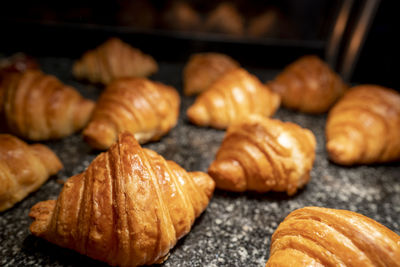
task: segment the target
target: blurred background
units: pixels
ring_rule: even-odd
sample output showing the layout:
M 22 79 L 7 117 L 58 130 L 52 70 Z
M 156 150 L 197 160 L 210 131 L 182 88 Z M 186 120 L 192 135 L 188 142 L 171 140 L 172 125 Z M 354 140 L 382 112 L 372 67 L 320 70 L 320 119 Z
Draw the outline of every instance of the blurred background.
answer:
M 115 36 L 152 55 L 157 61 L 186 62 L 191 53 L 212 51 L 229 54 L 244 65 L 263 68 L 280 69 L 304 54 L 317 54 L 330 64 L 344 79 L 353 83 L 374 83 L 398 89 L 400 85 L 395 73 L 399 57 L 395 15 L 395 1 L 381 0 L 296 0 L 259 0 L 213 1 L 195 0 L 189 1 L 169 0 L 61 1 L 28 1 L 15 0 L 0 2 L 0 27 L 2 35 L 0 43 L 0 55 L 4 56 L 21 51 L 33 56 L 55 56 L 78 58 L 86 50 L 96 47 L 110 37 Z

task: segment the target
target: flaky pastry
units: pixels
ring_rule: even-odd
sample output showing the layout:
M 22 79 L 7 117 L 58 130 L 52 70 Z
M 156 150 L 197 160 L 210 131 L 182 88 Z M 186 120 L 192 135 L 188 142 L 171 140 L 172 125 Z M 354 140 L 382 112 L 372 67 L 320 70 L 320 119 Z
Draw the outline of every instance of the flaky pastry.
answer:
M 361 85 L 350 89 L 340 101 L 333 107 L 328 116 L 326 127 L 326 147 L 330 159 L 336 163 L 344 165 L 363 164 L 367 164 L 394 161 L 400 159 L 400 94 L 394 90 L 375 85 Z
M 158 66 L 155 60 L 149 55 L 145 54 L 138 49 L 133 47 L 117 38 L 112 38 L 93 50 L 88 51 L 73 65 L 73 75 L 79 79 L 86 79 L 93 83 L 99 83 L 108 84 L 117 78 L 126 77 L 145 77 L 154 73 L 158 70 Z
M 253 115 L 240 122 L 231 125 L 228 129 L 220 148 L 217 153 L 215 161 L 211 163 L 208 172 L 212 178 L 216 181 L 217 188 L 226 190 L 239 192 L 249 190 L 260 192 L 275 191 L 286 191 L 288 195 L 293 195 L 297 190 L 305 185 L 310 180 L 310 171 L 314 162 L 316 141 L 314 135 L 310 130 L 302 128 L 294 123 L 275 120 L 257 115 Z
M 62 164 L 56 155 L 46 146 L 39 144 L 29 145 L 16 137 L 6 134 L 0 134 L 0 212 L 10 208 L 16 203 L 22 200 L 30 193 L 37 190 L 50 176 L 56 174 L 62 168 Z
M 199 126 L 209 126 L 220 129 L 224 129 L 233 123 L 241 120 L 251 114 L 259 114 L 265 116 L 272 116 L 279 106 L 280 102 L 279 95 L 271 91 L 268 87 L 264 85 L 254 76 L 250 74 L 245 70 L 241 68 L 237 68 L 228 72 L 216 80 L 209 88 L 209 89 L 198 96 L 195 102 L 187 111 L 187 115 L 190 121 Z
M 15 74 L 9 75 L 2 86 L 4 91 L 3 108 L 5 122 L 10 132 L 23 138 L 36 141 L 61 138 L 70 135 L 84 127 L 90 118 L 94 105 L 93 101 L 83 98 L 77 90 L 60 82 L 57 78 L 51 75 L 47 75 L 38 70 L 29 70 L 21 74 Z
M 316 207 L 306 207 L 291 212 L 279 226 L 272 236 L 270 252 L 270 257 L 265 267 L 314 266 L 350 266 L 357 267 L 364 266 L 368 267 L 377 266 L 400 266 L 400 237 L 389 229 L 368 217 L 362 215 L 351 211 Z
M 107 87 L 98 100 L 92 117 L 88 125 L 83 131 L 83 135 L 86 141 L 93 147 L 97 149 L 106 149 L 112 145 L 116 140 L 119 133 L 127 131 L 135 135 L 135 138 L 141 143 L 158 140 L 176 125 L 179 113 L 180 99 L 178 93 L 174 88 L 158 82 L 154 82 L 144 78 L 122 78 L 113 82 Z
M 124 133 L 119 136 L 118 142 L 111 146 L 108 151 L 99 155 L 83 173 L 74 176 L 67 180 L 57 200 L 51 200 L 40 202 L 31 209 L 30 216 L 35 219 L 30 228 L 32 233 L 60 246 L 75 250 L 80 253 L 112 265 L 127 266 L 149 265 L 163 262 L 168 256 L 169 251 L 176 243 L 179 238 L 188 233 L 194 221 L 204 210 L 208 204 L 213 192 L 215 184 L 207 174 L 200 172 L 187 172 L 174 162 L 166 160 L 155 152 L 147 149 L 142 149 L 133 136 L 128 133 Z
M 184 69 L 183 73 L 183 77 L 184 95 L 191 95 L 198 94 L 208 89 L 211 84 L 224 74 L 229 71 L 239 67 L 239 63 L 230 57 L 226 55 L 218 53 L 199 53 L 191 56 L 187 64 Z
M 268 83 L 268 84 L 273 90 L 281 95 L 282 99 L 282 105 L 288 108 L 301 111 L 301 112 L 317 114 L 326 112 L 343 94 L 347 87 L 347 86 L 341 79 L 329 66 L 316 56 L 304 56 L 286 67 L 273 81 Z

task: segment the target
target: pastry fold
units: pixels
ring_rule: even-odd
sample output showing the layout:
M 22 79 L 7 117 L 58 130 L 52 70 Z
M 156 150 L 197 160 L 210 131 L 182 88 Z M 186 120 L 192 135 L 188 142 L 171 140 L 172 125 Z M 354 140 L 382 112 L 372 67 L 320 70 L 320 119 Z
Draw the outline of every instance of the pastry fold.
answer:
M 361 85 L 350 89 L 340 101 L 333 107 L 328 116 L 326 127 L 326 148 L 330 158 L 333 162 L 344 165 L 379 163 L 400 160 L 400 94 L 394 90 L 375 85 Z
M 400 266 L 400 236 L 390 230 L 377 222 L 367 217 L 357 213 L 349 211 L 316 207 L 306 207 L 294 211 L 287 216 L 274 233 L 271 240 L 270 257 L 265 267 L 282 266 L 352 266 L 356 267 L 363 266 Z
M 245 70 L 241 68 L 237 68 L 228 72 L 222 76 L 211 85 L 208 90 L 204 92 L 198 97 L 194 103 L 187 111 L 187 115 L 190 121 L 199 126 L 210 126 L 219 129 L 225 129 L 231 124 L 239 121 L 251 114 L 259 114 L 267 117 L 274 114 L 280 104 L 280 99 L 279 95 L 271 91 L 268 87 L 264 85 L 254 76 L 250 74 Z
M 314 162 L 316 141 L 312 132 L 293 123 L 270 119 L 257 115 L 252 115 L 241 122 L 231 125 L 228 129 L 220 148 L 217 153 L 216 158 L 209 167 L 208 172 L 212 178 L 216 181 L 216 186 L 221 189 L 240 192 L 250 190 L 259 192 L 276 191 L 286 191 L 288 195 L 292 195 L 296 193 L 298 189 L 304 186 L 310 180 L 310 171 Z
M 153 151 L 141 148 L 134 136 L 128 133 L 122 133 L 119 137 L 118 142 L 111 146 L 108 151 L 100 154 L 95 159 L 83 173 L 74 176 L 67 180 L 57 200 L 50 200 L 38 203 L 31 209 L 30 216 L 35 219 L 30 228 L 32 233 L 60 246 L 75 250 L 80 253 L 115 266 L 130 266 L 147 265 L 163 262 L 168 256 L 169 251 L 176 243 L 179 238 L 188 233 L 194 221 L 204 210 L 208 204 L 213 192 L 215 184 L 207 174 L 199 172 L 187 172 L 175 163 L 165 159 Z
M 226 55 L 218 53 L 199 53 L 191 56 L 187 64 L 184 69 L 183 77 L 184 93 L 186 95 L 191 95 L 198 94 L 208 89 L 210 85 L 225 73 L 229 71 L 239 67 L 239 63 L 230 57 Z
M 157 72 L 158 66 L 155 60 L 149 55 L 143 53 L 138 49 L 133 47 L 117 38 L 111 38 L 101 45 L 94 49 L 86 52 L 73 66 L 73 75 L 79 79 L 86 79 L 93 83 L 99 83 L 108 84 L 117 78 L 126 77 L 145 77 Z
M 141 143 L 158 140 L 176 125 L 179 114 L 180 98 L 177 92 L 174 88 L 158 82 L 154 82 L 144 78 L 121 78 L 110 84 L 101 95 L 98 100 L 91 119 L 89 123 L 83 132 L 84 139 L 93 147 L 97 149 L 106 149 L 112 145 L 116 140 L 119 132 L 127 131 L 133 134 L 137 140 Z
M 49 176 L 56 174 L 62 168 L 62 164 L 56 155 L 46 146 L 39 144 L 29 145 L 16 137 L 6 134 L 0 134 L 0 212 L 10 208 L 16 203 L 22 200 L 30 193 L 36 190 L 47 180 Z
M 329 66 L 316 56 L 304 56 L 286 67 L 273 81 L 267 84 L 282 97 L 282 106 L 303 112 L 316 114 L 326 112 L 343 94 L 348 87 L 341 79 Z
M 25 139 L 36 141 L 61 138 L 70 135 L 84 127 L 90 118 L 94 106 L 94 102 L 84 98 L 73 88 L 62 83 L 54 76 L 45 74 L 40 71 L 34 70 L 29 70 L 21 74 L 13 74 L 9 75 L 3 85 L 4 95 L 3 104 L 5 121 L 10 132 Z

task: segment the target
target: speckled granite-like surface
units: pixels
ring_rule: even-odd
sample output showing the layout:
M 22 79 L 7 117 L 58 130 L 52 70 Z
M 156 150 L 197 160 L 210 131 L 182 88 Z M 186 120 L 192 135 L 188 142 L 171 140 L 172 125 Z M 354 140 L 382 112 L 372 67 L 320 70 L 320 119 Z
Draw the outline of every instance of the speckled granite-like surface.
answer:
M 164 266 L 264 266 L 268 256 L 270 237 L 278 225 L 290 211 L 305 206 L 319 206 L 352 210 L 361 213 L 374 219 L 400 234 L 400 164 L 375 165 L 377 166 L 340 167 L 329 162 L 324 146 L 324 132 L 325 116 L 311 116 L 280 109 L 274 117 L 287 121 L 292 121 L 312 130 L 317 137 L 318 147 L 311 182 L 293 197 L 288 197 L 283 193 L 270 193 L 264 194 L 246 193 L 240 194 L 217 191 L 203 215 L 198 218 L 189 234 L 178 242 Z M 28 216 L 29 210 L 36 202 L 56 198 L 63 186 L 58 180 L 65 180 L 72 175 L 83 171 L 96 155 L 82 139 L 79 133 L 64 139 L 45 143 L 54 150 L 61 159 L 65 167 L 59 174 L 51 178 L 37 191 L 11 209 L 0 214 L 0 266 L 106 266 L 101 263 L 90 259 L 75 252 L 61 248 L 31 235 L 28 230 L 31 220 Z M 179 125 L 159 142 L 144 146 L 153 149 L 168 159 L 173 160 L 188 170 L 198 170 L 205 171 L 213 159 L 225 132 L 211 129 L 195 127 L 186 120 L 185 111 L 195 98 L 183 97 Z M 76 87 L 87 97 L 96 99 L 102 88 L 77 82 L 70 73 L 72 60 L 63 58 L 42 58 L 40 61 L 43 71 L 57 76 L 66 83 Z M 181 78 L 182 64 L 160 64 L 160 72 L 151 78 L 174 86 L 181 91 Z M 276 71 L 249 69 L 264 81 L 273 77 Z

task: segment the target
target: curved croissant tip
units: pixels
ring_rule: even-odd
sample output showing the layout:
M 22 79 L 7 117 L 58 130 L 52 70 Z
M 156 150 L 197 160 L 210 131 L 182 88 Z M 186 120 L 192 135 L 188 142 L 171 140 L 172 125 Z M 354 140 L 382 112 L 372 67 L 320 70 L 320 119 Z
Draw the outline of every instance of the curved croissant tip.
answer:
M 203 172 L 192 172 L 190 173 L 196 185 L 203 190 L 206 194 L 208 198 L 211 198 L 215 188 L 215 183 L 213 179 L 207 174 Z
M 187 116 L 191 122 L 192 122 L 197 125 L 204 126 L 208 126 L 209 122 L 209 115 L 207 110 L 205 106 L 201 104 L 195 103 L 187 109 Z
M 209 175 L 215 180 L 217 188 L 226 190 L 230 191 L 241 192 L 245 191 L 247 189 L 247 185 L 244 172 L 242 167 L 239 162 L 231 159 L 225 160 L 215 160 L 210 166 L 208 170 Z
M 98 123 L 92 122 L 85 128 L 83 132 L 83 136 L 86 142 L 93 148 L 101 150 L 105 150 L 109 148 L 116 140 L 117 138 L 117 134 L 116 130 L 111 124 L 107 123 Z
M 343 137 L 339 137 L 328 141 L 326 145 L 326 148 L 328 152 L 329 158 L 334 162 L 343 165 L 349 165 L 354 164 L 357 160 L 359 155 L 358 154 L 359 149 L 356 148 L 352 142 Z
M 35 204 L 31 209 L 29 213 L 29 216 L 34 219 L 30 227 L 30 231 L 35 235 L 40 236 L 45 233 L 50 222 L 49 218 L 50 219 L 54 210 L 56 205 L 56 201 L 54 200 L 46 200 L 48 201 L 43 201 Z

